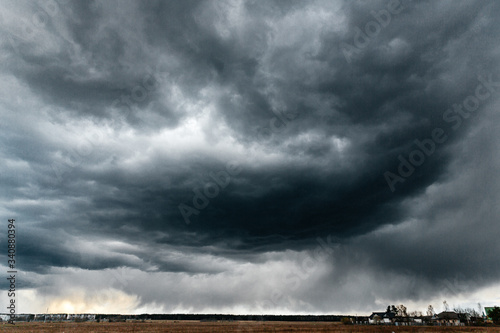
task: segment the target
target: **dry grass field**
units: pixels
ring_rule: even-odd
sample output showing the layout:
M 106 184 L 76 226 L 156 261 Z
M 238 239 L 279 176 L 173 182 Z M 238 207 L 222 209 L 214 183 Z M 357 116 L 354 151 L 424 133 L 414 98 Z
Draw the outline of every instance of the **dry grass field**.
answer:
M 384 326 L 352 326 L 329 322 L 211 322 L 187 321 L 154 321 L 156 322 L 100 323 L 93 322 L 75 323 L 18 323 L 14 326 L 4 323 L 0 324 L 0 331 L 5 332 L 35 332 L 39 333 L 60 332 L 68 333 L 85 332 L 93 333 L 104 332 L 175 332 L 186 333 L 191 332 L 195 333 L 222 332 L 326 332 L 353 333 L 414 333 L 437 332 L 486 332 L 491 333 L 496 332 L 500 333 L 500 327 L 406 327 Z

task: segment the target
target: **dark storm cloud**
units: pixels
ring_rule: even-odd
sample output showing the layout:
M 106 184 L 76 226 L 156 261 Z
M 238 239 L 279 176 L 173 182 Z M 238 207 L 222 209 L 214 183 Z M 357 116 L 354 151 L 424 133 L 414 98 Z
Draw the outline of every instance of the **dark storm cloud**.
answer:
M 4 211 L 28 221 L 22 253 L 26 270 L 47 274 L 51 267 L 74 267 L 94 270 L 125 267 L 151 272 L 174 272 L 218 274 L 239 263 L 268 264 L 267 252 L 310 249 L 318 236 L 332 235 L 346 248 L 344 259 L 335 261 L 338 266 L 317 280 L 325 289 L 332 288 L 331 277 L 344 278 L 358 269 L 376 276 L 387 274 L 421 276 L 412 283 L 423 287 L 456 275 L 468 283 L 479 278 L 462 272 L 472 266 L 486 284 L 499 272 L 485 264 L 497 259 L 483 254 L 480 261 L 469 253 L 481 250 L 481 241 L 467 233 L 469 222 L 459 216 L 467 213 L 474 220 L 475 197 L 495 193 L 495 182 L 461 184 L 461 175 L 473 177 L 474 169 L 460 165 L 461 146 L 478 155 L 484 172 L 493 175 L 495 161 L 486 157 L 496 148 L 494 130 L 477 145 L 467 139 L 479 126 L 499 123 L 490 108 L 497 101 L 493 93 L 456 131 L 443 117 L 446 111 L 473 94 L 483 78 L 499 79 L 496 43 L 500 28 L 496 22 L 500 7 L 496 2 L 420 2 L 412 1 L 342 2 L 246 1 L 242 2 L 176 1 L 119 2 L 72 1 L 56 3 L 53 12 L 36 3 L 6 6 L 2 28 L 8 35 L 25 26 L 36 26 L 36 38 L 17 40 L 15 49 L 10 39 L 4 39 L 2 113 L 9 123 L 2 125 L 2 156 L 9 161 L 2 168 Z M 447 139 L 393 192 L 383 174 L 397 172 L 401 156 L 406 157 L 416 149 L 415 141 L 430 138 L 435 128 L 442 128 Z M 445 183 L 471 194 L 439 204 L 427 202 L 428 191 Z M 207 198 L 205 185 L 215 184 L 214 175 L 226 171 L 231 160 L 241 167 L 212 198 Z M 366 28 L 383 12 L 398 7 L 372 37 Z M 46 12 L 44 26 L 33 24 L 33 14 Z M 475 226 L 486 233 L 493 218 L 487 218 Z M 319 296 L 301 289 L 303 297 L 328 303 Z M 169 257 L 157 249 L 177 251 L 183 255 Z M 105 249 L 101 254 L 90 245 L 94 241 Z M 131 243 L 131 248 L 115 245 L 113 241 Z M 364 263 L 348 267 L 356 256 Z M 494 200 L 486 201 L 485 211 L 494 207 Z M 210 255 L 206 263 L 196 259 L 199 255 Z M 215 265 L 216 257 L 232 262 Z M 440 242 L 442 235 L 450 235 L 450 242 Z M 428 234 L 433 225 L 440 226 L 432 236 Z M 200 192 L 209 203 L 199 204 Z M 421 227 L 404 223 L 421 220 Z M 346 44 L 355 49 L 351 55 L 345 50 Z M 458 216 L 458 225 L 449 214 Z

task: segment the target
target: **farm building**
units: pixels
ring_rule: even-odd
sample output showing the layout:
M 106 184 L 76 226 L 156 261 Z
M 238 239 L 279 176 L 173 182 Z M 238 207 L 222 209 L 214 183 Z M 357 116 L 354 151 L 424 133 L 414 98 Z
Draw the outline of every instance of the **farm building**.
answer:
M 457 313 L 455 312 L 449 311 L 445 311 L 438 314 L 433 317 L 433 321 L 438 325 L 447 326 L 459 326 L 461 325 L 459 317 Z

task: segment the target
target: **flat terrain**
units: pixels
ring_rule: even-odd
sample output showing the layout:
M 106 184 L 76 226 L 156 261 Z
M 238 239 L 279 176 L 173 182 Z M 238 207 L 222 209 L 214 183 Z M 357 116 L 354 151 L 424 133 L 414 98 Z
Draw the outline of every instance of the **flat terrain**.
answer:
M 66 333 L 87 332 L 178 332 L 186 333 L 191 332 L 201 333 L 210 332 L 306 332 L 373 333 L 414 333 L 437 332 L 500 332 L 500 327 L 406 327 L 384 326 L 352 326 L 329 322 L 247 322 L 243 321 L 237 322 L 210 322 L 188 321 L 153 321 L 155 322 L 101 323 L 92 322 L 76 323 L 27 323 L 19 322 L 15 326 L 4 323 L 0 324 L 0 331 L 5 332 L 62 332 Z

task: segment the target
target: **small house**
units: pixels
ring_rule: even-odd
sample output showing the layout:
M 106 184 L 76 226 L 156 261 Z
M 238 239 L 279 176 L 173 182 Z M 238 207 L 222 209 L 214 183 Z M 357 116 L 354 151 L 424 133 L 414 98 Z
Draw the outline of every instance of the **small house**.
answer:
M 460 320 L 458 314 L 455 312 L 449 311 L 445 311 L 438 314 L 433 317 L 433 321 L 438 325 L 443 326 L 459 326 L 460 324 Z

